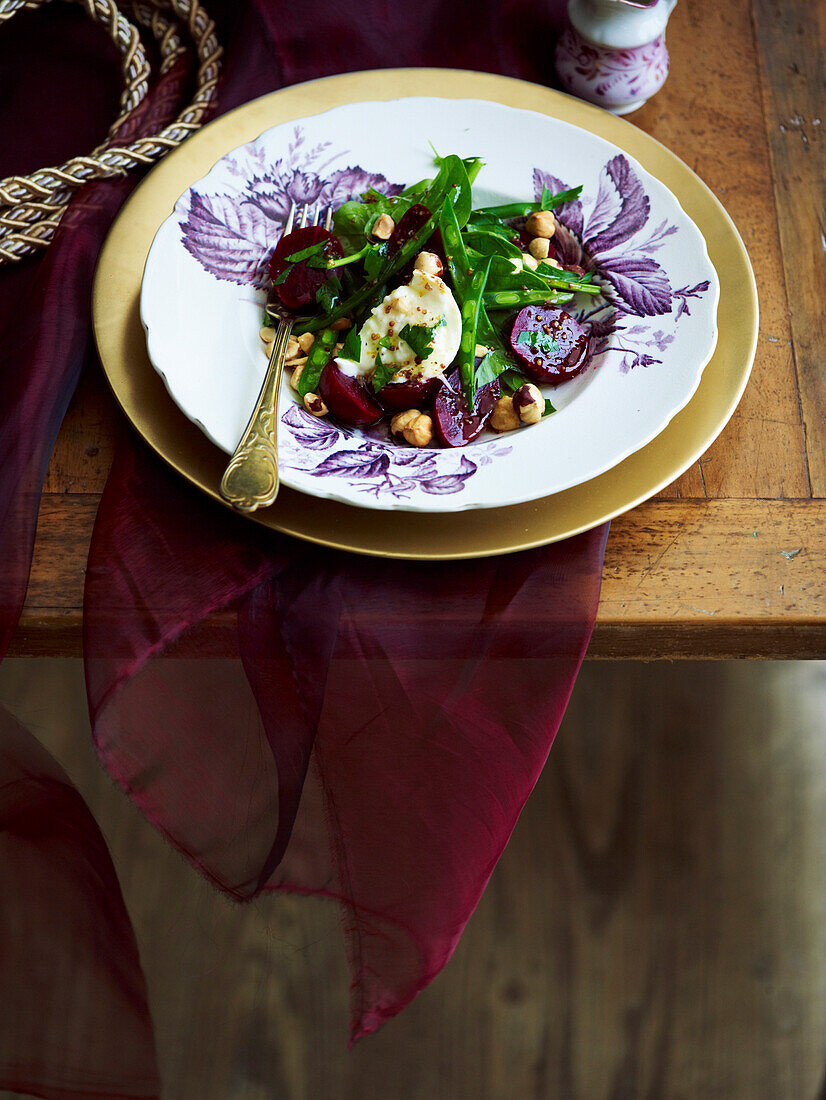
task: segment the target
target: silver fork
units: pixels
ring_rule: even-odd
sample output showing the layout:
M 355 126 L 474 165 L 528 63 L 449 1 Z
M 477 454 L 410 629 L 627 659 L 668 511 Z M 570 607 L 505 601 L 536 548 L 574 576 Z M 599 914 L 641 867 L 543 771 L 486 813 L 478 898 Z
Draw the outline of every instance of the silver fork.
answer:
M 220 485 L 220 493 L 233 507 L 243 512 L 251 512 L 270 505 L 275 501 L 280 485 L 277 448 L 278 399 L 288 343 L 294 323 L 294 316 L 278 303 L 267 303 L 267 313 L 279 322 L 272 347 L 267 370 L 254 410 L 224 473 Z M 293 230 L 297 206 L 293 203 L 283 231 L 284 236 Z M 309 209 L 306 203 L 301 209 L 298 228 L 305 228 Z M 319 225 L 320 205 L 316 205 L 312 225 Z M 324 227 L 330 228 L 332 211 L 328 209 Z

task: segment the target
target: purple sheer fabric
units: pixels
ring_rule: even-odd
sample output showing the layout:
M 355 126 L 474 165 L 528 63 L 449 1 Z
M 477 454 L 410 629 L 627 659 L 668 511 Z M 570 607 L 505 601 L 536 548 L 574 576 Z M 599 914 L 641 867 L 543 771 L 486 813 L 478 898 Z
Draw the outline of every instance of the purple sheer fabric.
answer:
M 272 535 L 201 498 L 128 435 L 121 446 L 99 511 L 87 574 L 85 641 L 89 696 L 96 746 L 104 765 L 153 822 L 217 885 L 239 899 L 277 888 L 330 897 L 341 904 L 353 979 L 352 1038 L 368 1033 L 397 1012 L 438 973 L 454 949 L 547 757 L 593 626 L 606 531 L 602 529 L 543 550 L 475 563 L 399 564 L 327 552 Z M 208 6 L 227 48 L 220 111 L 281 85 L 346 69 L 425 64 L 488 69 L 545 82 L 549 79 L 552 35 L 564 7 L 492 0 L 447 5 L 431 0 L 410 11 L 370 0 L 348 11 L 325 0 L 300 5 L 216 0 Z M 2 276 L 0 527 L 0 640 L 11 635 L 24 597 L 39 489 L 51 445 L 89 347 L 90 276 L 106 228 L 132 182 L 85 188 L 47 256 Z M 155 88 L 137 125 L 155 125 L 178 106 L 182 72 Z M 1 149 L 19 154 L 26 131 L 0 112 Z
M 597 604 L 606 529 L 599 529 L 551 548 L 476 562 L 403 564 L 347 555 L 296 544 L 215 508 L 138 446 L 120 451 L 101 504 L 87 572 L 85 649 L 89 698 L 98 754 L 107 770 L 157 826 L 216 884 L 240 899 L 264 889 L 292 890 L 340 900 L 352 973 L 352 1038 L 368 1033 L 398 1011 L 438 973 L 455 948 L 547 757 L 589 638 Z M 209 613 L 222 639 L 215 658 L 208 631 L 196 630 Z
M 136 942 L 106 845 L 86 805 L 54 760 L 4 709 L 0 708 L 0 990 L 0 1089 L 20 1090 L 53 1100 L 66 1100 L 158 1097 L 159 1087 L 151 1024 Z

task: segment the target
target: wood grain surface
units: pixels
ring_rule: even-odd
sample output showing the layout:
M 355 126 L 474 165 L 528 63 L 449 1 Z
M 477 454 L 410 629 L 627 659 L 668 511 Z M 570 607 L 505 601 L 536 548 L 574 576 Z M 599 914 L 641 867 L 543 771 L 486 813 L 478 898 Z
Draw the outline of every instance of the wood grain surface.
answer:
M 195 873 L 123 797 L 99 767 L 91 751 L 81 661 L 10 661 L 0 669 L 0 695 L 62 763 L 97 818 L 112 852 L 146 971 L 164 1082 L 164 1100 L 817 1100 L 826 1067 L 826 738 L 826 666 L 815 662 L 590 664 L 583 669 L 548 763 L 450 964 L 402 1015 L 348 1053 L 346 1043 L 348 981 L 336 907 L 281 895 L 243 906 L 230 903 Z
M 826 491 L 826 346 L 823 303 L 826 298 L 826 217 L 823 212 L 826 155 L 824 151 L 826 8 L 799 0 L 733 0 L 723 5 L 703 2 L 677 4 L 667 30 L 672 72 L 663 90 L 630 119 L 684 158 L 724 203 L 743 237 L 754 266 L 760 299 L 761 330 L 752 379 L 730 423 L 702 459 L 659 497 L 614 522 L 607 552 L 603 595 L 590 655 L 604 657 L 826 656 L 826 603 L 824 599 L 823 526 Z M 122 424 L 97 366 L 92 362 L 66 418 L 48 472 L 29 596 L 12 653 L 71 654 L 79 652 L 82 576 L 96 505 Z

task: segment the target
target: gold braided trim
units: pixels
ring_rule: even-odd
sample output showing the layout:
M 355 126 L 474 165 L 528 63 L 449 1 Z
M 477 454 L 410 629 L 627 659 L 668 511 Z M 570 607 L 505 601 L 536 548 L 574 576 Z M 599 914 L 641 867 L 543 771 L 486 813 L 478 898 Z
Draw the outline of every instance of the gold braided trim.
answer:
M 197 129 L 214 97 L 220 66 L 221 49 L 214 34 L 214 25 L 196 0 L 120 0 L 120 8 L 129 10 L 130 17 L 149 30 L 157 41 L 161 57 L 160 74 L 166 73 L 185 50 L 182 38 L 182 27 L 192 42 L 198 62 L 196 95 L 176 120 L 156 134 L 119 145 L 117 135 L 146 95 L 149 71 L 137 27 L 129 22 L 113 0 L 71 0 L 80 4 L 93 19 L 104 24 L 122 52 L 125 86 L 121 101 L 121 115 L 110 128 L 108 140 L 87 155 L 74 157 L 59 166 L 39 170 L 26 177 L 12 176 L 0 181 L 0 263 L 13 262 L 49 244 L 74 191 L 88 181 L 123 176 L 131 169 L 155 162 Z M 0 0 L 0 24 L 21 10 L 39 8 L 50 0 Z

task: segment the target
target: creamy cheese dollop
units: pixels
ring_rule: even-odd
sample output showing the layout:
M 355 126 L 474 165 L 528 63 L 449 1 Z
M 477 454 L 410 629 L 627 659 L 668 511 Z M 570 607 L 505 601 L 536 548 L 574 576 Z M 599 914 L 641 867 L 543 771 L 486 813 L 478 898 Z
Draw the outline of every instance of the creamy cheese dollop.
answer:
M 385 297 L 371 312 L 360 331 L 361 355 L 358 365 L 338 358 L 337 363 L 346 373 L 366 376 L 374 371 L 377 352 L 383 364 L 397 368 L 391 381 L 403 381 L 414 377 L 431 378 L 447 370 L 458 353 L 462 330 L 461 314 L 452 292 L 440 277 L 415 270 L 408 284 L 400 286 Z M 424 359 L 419 359 L 414 350 L 399 335 L 406 325 L 433 328 L 432 352 Z M 387 346 L 380 346 L 380 341 L 385 338 Z

